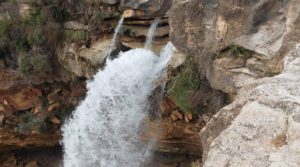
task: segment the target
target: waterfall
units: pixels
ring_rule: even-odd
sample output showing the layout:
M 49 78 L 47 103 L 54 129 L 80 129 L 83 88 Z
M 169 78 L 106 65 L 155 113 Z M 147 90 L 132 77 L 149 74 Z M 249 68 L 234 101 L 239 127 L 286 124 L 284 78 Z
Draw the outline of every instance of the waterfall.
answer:
M 113 35 L 113 37 L 108 49 L 107 53 L 107 57 L 110 57 L 111 53 L 113 50 L 115 46 L 116 40 L 116 39 L 121 28 L 124 20 L 124 15 L 122 15 L 121 19 L 120 19 Z
M 146 159 L 148 146 L 139 140 L 139 132 L 147 115 L 147 108 L 148 102 L 147 98 L 151 93 L 155 86 L 154 82 L 160 78 L 166 71 L 166 67 L 170 59 L 173 46 L 170 42 L 161 53 L 160 57 L 156 56 L 151 50 L 141 49 L 134 49 L 119 54 L 118 58 L 112 60 L 108 60 L 105 68 L 97 73 L 92 80 L 87 83 L 87 87 L 88 91 L 86 97 L 77 108 L 70 119 L 66 121 L 62 128 L 63 133 L 64 159 L 63 163 L 65 167 L 136 167 L 141 166 Z
M 156 29 L 160 21 L 160 18 L 155 18 L 155 19 L 151 25 L 147 35 L 147 37 L 145 45 L 145 47 L 143 48 L 151 50 L 151 46 L 153 37 Z

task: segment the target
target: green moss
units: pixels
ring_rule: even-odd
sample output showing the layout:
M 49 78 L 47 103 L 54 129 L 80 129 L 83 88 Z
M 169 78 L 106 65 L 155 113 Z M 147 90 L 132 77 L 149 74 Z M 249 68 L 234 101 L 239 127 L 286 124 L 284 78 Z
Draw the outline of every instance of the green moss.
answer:
M 190 56 L 186 61 L 178 75 L 169 82 L 167 86 L 167 94 L 172 97 L 176 104 L 182 111 L 187 112 L 197 113 L 197 108 L 194 108 L 191 103 L 191 99 L 192 97 L 199 87 L 200 83 L 200 80 L 197 74 L 197 69 L 195 64 L 193 64 L 192 59 Z

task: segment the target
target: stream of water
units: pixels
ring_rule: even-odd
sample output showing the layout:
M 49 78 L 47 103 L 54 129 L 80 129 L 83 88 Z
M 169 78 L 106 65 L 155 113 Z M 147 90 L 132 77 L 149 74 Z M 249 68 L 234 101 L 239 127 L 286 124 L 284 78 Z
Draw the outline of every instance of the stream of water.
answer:
M 143 166 L 143 163 L 148 159 L 149 144 L 142 143 L 139 138 L 139 133 L 147 115 L 148 98 L 155 86 L 155 81 L 166 74 L 166 67 L 171 57 L 174 46 L 169 42 L 162 51 L 160 56 L 155 55 L 150 49 L 134 49 L 119 54 L 117 59 L 111 60 L 107 60 L 105 68 L 97 73 L 92 80 L 87 83 L 87 87 L 88 91 L 86 97 L 77 108 L 73 115 L 64 125 L 62 129 L 63 133 L 64 158 L 63 163 L 64 167 L 136 167 Z
M 120 19 L 116 28 L 112 39 L 107 52 L 107 57 L 111 57 L 110 56 L 115 46 L 116 40 L 118 36 L 118 34 L 121 28 L 124 21 L 124 15 L 122 15 L 121 19 Z
M 151 25 L 147 35 L 145 46 L 144 48 L 147 49 L 151 50 L 152 45 L 153 37 L 155 33 L 155 29 L 156 30 L 158 25 L 160 21 L 160 20 L 159 16 L 158 18 L 155 18 L 155 19 Z

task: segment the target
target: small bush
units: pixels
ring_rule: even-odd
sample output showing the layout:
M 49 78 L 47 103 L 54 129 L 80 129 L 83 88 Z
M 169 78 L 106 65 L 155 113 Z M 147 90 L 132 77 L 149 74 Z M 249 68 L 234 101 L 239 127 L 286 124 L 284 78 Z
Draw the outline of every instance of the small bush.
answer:
M 191 57 L 188 57 L 186 61 L 178 75 L 169 82 L 167 88 L 167 92 L 173 99 L 178 107 L 185 112 L 190 112 L 197 113 L 197 109 L 194 108 L 191 103 L 191 99 L 199 87 L 200 83 L 200 80 L 197 74 L 197 69 L 195 64 L 193 64 L 192 59 Z
M 42 45 L 45 41 L 46 40 L 44 36 L 42 34 L 42 30 L 40 26 L 36 26 L 32 28 L 32 29 L 28 31 L 27 36 L 27 40 L 30 45 L 34 45 L 34 44 L 38 45 Z
M 63 36 L 63 40 L 69 42 L 77 42 L 84 41 L 88 40 L 89 36 L 89 33 L 87 31 L 83 30 L 73 31 L 75 30 L 64 30 Z
M 39 73 L 43 71 L 46 67 L 48 63 L 48 57 L 43 55 L 35 55 L 31 56 L 27 55 L 24 55 L 19 58 L 18 66 L 19 64 L 19 71 L 25 75 L 28 75 L 34 73 Z

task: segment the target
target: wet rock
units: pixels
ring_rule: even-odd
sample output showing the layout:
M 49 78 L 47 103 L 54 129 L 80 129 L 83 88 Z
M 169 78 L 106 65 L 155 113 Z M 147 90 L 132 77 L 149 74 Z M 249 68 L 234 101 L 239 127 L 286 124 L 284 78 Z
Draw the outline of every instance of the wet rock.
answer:
M 142 139 L 146 141 L 151 141 L 152 139 L 156 139 L 156 145 L 154 148 L 155 151 L 162 153 L 170 153 L 176 155 L 188 155 L 201 156 L 202 149 L 201 148 L 200 137 L 198 133 L 204 125 L 198 122 L 191 123 L 187 123 L 183 121 L 179 121 L 173 122 L 167 119 L 162 120 L 150 121 L 147 122 L 147 128 L 142 134 Z
M 146 37 L 149 30 L 149 28 L 148 27 L 136 26 L 124 25 L 126 26 L 123 26 L 124 31 L 125 31 L 130 34 L 131 37 Z M 169 27 L 167 26 L 162 26 L 164 27 L 159 27 L 155 30 L 154 37 L 161 37 L 165 36 L 169 34 Z
M 142 26 L 146 26 L 150 27 L 151 23 L 152 25 L 153 19 L 149 20 L 151 19 L 130 19 L 128 20 L 124 20 L 124 25 L 133 25 Z M 161 18 L 160 23 L 162 25 L 168 25 L 168 18 Z
M 120 38 L 120 40 L 125 47 L 132 48 L 144 48 L 145 44 L 145 42 L 146 41 L 137 39 L 124 36 Z M 167 38 L 159 38 L 161 39 L 157 40 L 156 39 L 152 41 L 152 51 L 158 55 L 159 55 L 161 50 L 169 41 L 169 39 Z

